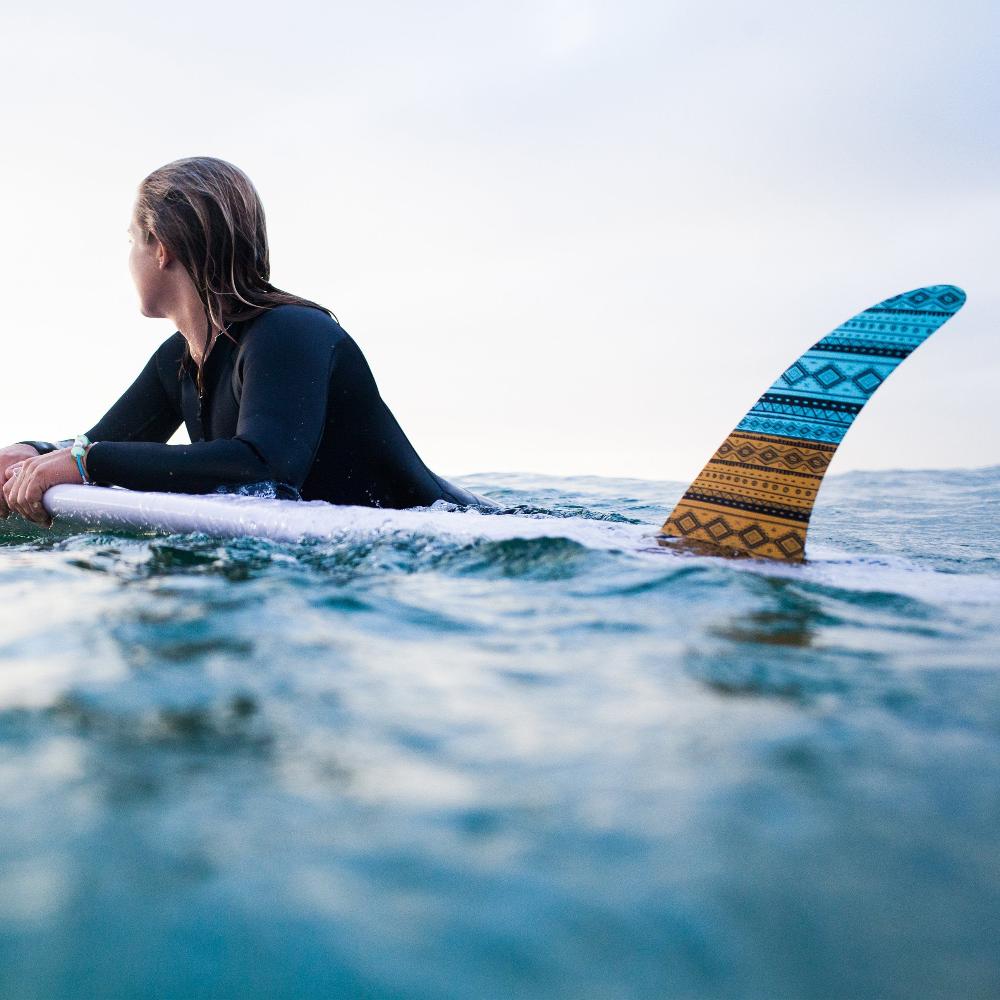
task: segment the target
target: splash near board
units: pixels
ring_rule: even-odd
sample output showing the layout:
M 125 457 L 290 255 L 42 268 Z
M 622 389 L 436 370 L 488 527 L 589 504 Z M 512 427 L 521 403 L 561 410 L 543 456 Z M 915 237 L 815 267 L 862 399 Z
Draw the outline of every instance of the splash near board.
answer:
M 661 539 L 679 539 L 724 554 L 801 561 L 804 557 L 808 524 L 820 485 L 835 451 L 862 408 L 895 368 L 964 305 L 966 293 L 952 285 L 936 285 L 913 290 L 886 300 L 853 317 L 814 345 L 782 373 L 720 446 L 664 523 Z

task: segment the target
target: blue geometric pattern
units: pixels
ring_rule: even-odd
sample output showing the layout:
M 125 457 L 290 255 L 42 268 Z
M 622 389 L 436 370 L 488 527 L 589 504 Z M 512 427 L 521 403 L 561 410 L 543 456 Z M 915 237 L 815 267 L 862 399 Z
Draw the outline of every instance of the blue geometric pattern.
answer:
M 662 539 L 680 538 L 692 546 L 708 546 L 711 551 L 799 562 L 805 558 L 808 525 L 821 483 L 842 438 L 870 397 L 905 357 L 962 307 L 966 295 L 954 286 L 941 285 L 918 289 L 887 300 L 863 312 L 829 334 L 789 366 L 716 451 L 667 518 L 662 528 Z
M 847 321 L 804 353 L 773 383 L 738 426 L 738 430 L 838 444 L 868 399 L 903 360 L 965 304 L 965 293 L 955 286 L 941 285 L 922 288 L 890 298 Z

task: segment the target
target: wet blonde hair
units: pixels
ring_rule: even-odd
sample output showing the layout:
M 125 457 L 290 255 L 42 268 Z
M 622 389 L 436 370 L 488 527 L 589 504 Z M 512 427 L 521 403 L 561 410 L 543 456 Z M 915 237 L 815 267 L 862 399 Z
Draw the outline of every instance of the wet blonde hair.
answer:
M 269 250 L 264 212 L 258 193 L 247 175 L 231 163 L 212 157 L 191 157 L 173 161 L 151 172 L 139 185 L 136 204 L 136 221 L 147 242 L 155 238 L 161 241 L 190 275 L 206 313 L 205 345 L 207 349 L 212 328 L 225 330 L 230 323 L 250 319 L 277 305 L 292 304 L 319 309 L 333 316 L 332 312 L 319 304 L 274 287 L 270 282 Z M 182 368 L 190 361 L 190 353 L 186 351 Z

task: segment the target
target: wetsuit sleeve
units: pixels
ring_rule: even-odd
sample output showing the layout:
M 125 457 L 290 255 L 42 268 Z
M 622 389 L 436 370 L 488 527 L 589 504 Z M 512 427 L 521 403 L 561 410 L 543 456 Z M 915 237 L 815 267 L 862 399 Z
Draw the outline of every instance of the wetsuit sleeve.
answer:
M 168 393 L 164 380 L 164 368 L 173 370 L 175 378 L 183 343 L 179 333 L 169 338 L 151 357 L 134 382 L 96 425 L 85 433 L 90 441 L 167 441 L 180 424 L 182 419 L 178 404 Z M 74 438 L 70 437 L 56 442 L 36 441 L 32 440 L 17 442 L 32 445 L 41 455 L 72 445 Z
M 180 350 L 180 334 L 175 334 L 157 350 L 132 384 L 99 421 L 86 434 L 91 442 L 106 441 L 118 442 L 135 441 L 166 442 L 180 425 L 182 418 L 176 393 L 172 396 L 167 390 L 164 378 L 171 377 L 176 381 Z
M 99 442 L 88 453 L 88 470 L 95 481 L 141 490 L 198 493 L 262 482 L 284 484 L 299 492 L 310 470 L 325 428 L 329 376 L 335 350 L 327 327 L 307 316 L 272 314 L 258 319 L 240 351 L 236 372 L 242 384 L 236 434 L 231 438 L 181 445 Z
M 311 469 L 325 430 L 331 374 L 337 353 L 337 343 L 331 339 L 329 317 L 317 310 L 302 310 L 296 313 L 271 314 L 258 323 L 241 353 L 237 374 L 242 380 L 242 391 L 236 438 L 245 442 L 266 464 L 273 480 L 300 489 Z
M 72 445 L 74 439 L 66 439 L 55 443 L 33 440 L 23 440 L 15 443 L 28 445 L 35 448 L 39 455 L 43 455 Z

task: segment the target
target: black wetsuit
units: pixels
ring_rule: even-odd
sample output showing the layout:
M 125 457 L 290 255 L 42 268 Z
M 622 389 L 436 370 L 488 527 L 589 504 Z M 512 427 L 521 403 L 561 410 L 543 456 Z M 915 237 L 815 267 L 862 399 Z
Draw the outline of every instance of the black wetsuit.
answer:
M 221 334 L 214 342 L 203 367 L 203 394 L 199 397 L 190 363 L 181 367 L 187 344 L 179 331 L 163 343 L 128 390 L 87 434 L 92 443 L 86 467 L 93 482 L 146 491 L 205 493 L 273 482 L 279 496 L 346 504 L 400 508 L 428 505 L 440 499 L 462 505 L 491 503 L 438 477 L 423 463 L 381 397 L 364 356 L 353 340 L 328 313 L 305 306 L 282 305 L 228 328 L 233 340 Z M 183 420 L 192 444 L 165 445 Z M 28 442 L 44 453 L 57 447 L 49 442 Z

